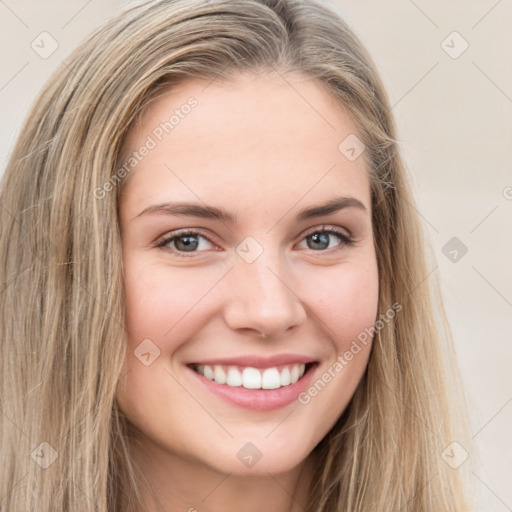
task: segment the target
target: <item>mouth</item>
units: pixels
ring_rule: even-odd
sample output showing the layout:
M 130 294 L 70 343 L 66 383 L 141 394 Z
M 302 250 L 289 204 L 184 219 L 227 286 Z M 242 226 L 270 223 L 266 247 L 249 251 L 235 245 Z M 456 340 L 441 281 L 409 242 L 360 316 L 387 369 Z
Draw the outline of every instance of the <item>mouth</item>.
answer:
M 287 358 L 287 363 L 276 364 L 280 361 L 273 361 L 274 365 L 270 367 L 271 361 L 257 361 L 253 359 L 192 363 L 187 365 L 191 373 L 200 384 L 210 397 L 214 396 L 233 406 L 260 412 L 275 410 L 291 404 L 296 401 L 298 397 L 309 385 L 320 362 L 299 358 L 303 361 L 291 360 Z
M 280 365 L 267 368 L 257 368 L 249 366 L 244 367 L 235 365 L 216 365 L 196 364 L 190 366 L 193 371 L 209 380 L 222 385 L 226 385 L 230 387 L 242 387 L 246 389 L 261 389 L 266 390 L 277 389 L 295 384 L 311 367 L 315 363 L 295 363 L 291 364 Z

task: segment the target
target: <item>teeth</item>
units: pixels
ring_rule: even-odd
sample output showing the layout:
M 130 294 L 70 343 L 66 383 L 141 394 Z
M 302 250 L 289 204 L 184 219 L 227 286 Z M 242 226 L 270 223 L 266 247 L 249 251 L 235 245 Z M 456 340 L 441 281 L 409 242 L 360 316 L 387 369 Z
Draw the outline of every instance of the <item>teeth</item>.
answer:
M 242 384 L 244 388 L 251 389 L 261 389 L 261 375 L 260 371 L 255 368 L 247 367 L 243 369 L 242 378 Z
M 227 379 L 226 374 L 221 366 L 216 365 L 213 369 L 214 374 L 214 378 L 213 380 L 220 384 L 225 384 Z
M 286 365 L 279 370 L 275 367 L 260 370 L 252 367 L 246 367 L 241 370 L 235 366 L 229 366 L 225 367 L 220 365 L 197 365 L 194 369 L 196 372 L 210 380 L 233 387 L 243 387 L 249 389 L 276 389 L 296 383 L 305 372 L 305 364 L 301 363 L 296 364 Z
M 214 380 L 214 373 L 213 369 L 209 366 L 204 366 L 204 371 L 200 374 L 202 374 L 207 378 L 211 380 Z
M 269 368 L 264 371 L 262 375 L 261 382 L 261 389 L 276 389 L 281 387 L 281 379 L 279 371 L 275 368 Z
M 295 381 L 296 383 L 299 377 L 299 365 L 295 365 L 291 370 L 290 373 L 290 377 L 292 385 Z
M 242 375 L 238 370 L 238 369 L 234 367 L 230 367 L 228 370 L 226 384 L 233 387 L 237 387 L 242 386 L 243 381 L 242 379 Z
M 280 377 L 280 383 L 282 386 L 286 386 L 291 384 L 291 378 L 290 371 L 288 367 L 285 367 L 282 371 Z

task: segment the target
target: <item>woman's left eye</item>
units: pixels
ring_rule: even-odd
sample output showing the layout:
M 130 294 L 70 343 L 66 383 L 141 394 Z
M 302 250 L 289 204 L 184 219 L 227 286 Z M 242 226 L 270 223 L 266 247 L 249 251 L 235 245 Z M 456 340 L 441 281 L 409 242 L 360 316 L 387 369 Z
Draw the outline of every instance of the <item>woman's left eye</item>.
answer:
M 208 237 L 196 231 L 189 230 L 176 233 L 163 239 L 157 243 L 156 247 L 162 248 L 179 256 L 187 257 L 193 255 L 193 253 L 200 252 L 211 249 L 215 246 Z M 340 230 L 330 227 L 324 227 L 308 233 L 300 242 L 299 247 L 309 249 L 318 252 L 329 252 L 330 249 L 339 250 L 346 246 L 353 246 L 355 242 L 352 238 Z
M 329 249 L 340 249 L 344 246 L 353 246 L 355 242 L 352 238 L 336 228 L 324 227 L 311 232 L 305 237 L 299 246 L 316 251 L 325 251 Z

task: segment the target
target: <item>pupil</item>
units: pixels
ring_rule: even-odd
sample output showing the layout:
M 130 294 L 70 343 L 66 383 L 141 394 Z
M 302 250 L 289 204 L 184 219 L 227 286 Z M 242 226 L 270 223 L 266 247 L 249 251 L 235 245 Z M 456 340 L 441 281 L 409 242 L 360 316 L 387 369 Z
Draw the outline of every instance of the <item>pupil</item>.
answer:
M 185 235 L 178 238 L 175 243 L 177 249 L 181 251 L 192 251 L 197 249 L 198 244 L 197 237 L 189 235 Z
M 315 233 L 309 236 L 308 238 L 314 243 L 312 244 L 320 244 L 318 245 L 313 245 L 308 242 L 308 247 L 312 249 L 317 249 L 319 248 L 324 249 L 328 247 L 329 243 L 329 235 L 325 233 Z

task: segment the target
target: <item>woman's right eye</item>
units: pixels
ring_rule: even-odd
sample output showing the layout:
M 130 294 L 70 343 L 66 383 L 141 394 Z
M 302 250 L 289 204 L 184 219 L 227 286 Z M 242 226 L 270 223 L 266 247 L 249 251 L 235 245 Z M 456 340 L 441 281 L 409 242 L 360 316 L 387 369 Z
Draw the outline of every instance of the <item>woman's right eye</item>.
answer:
M 183 231 L 165 237 L 158 242 L 157 243 L 156 247 L 160 247 L 174 253 L 179 256 L 188 257 L 183 253 L 190 253 L 201 252 L 212 248 L 213 244 L 206 236 L 196 231 Z

